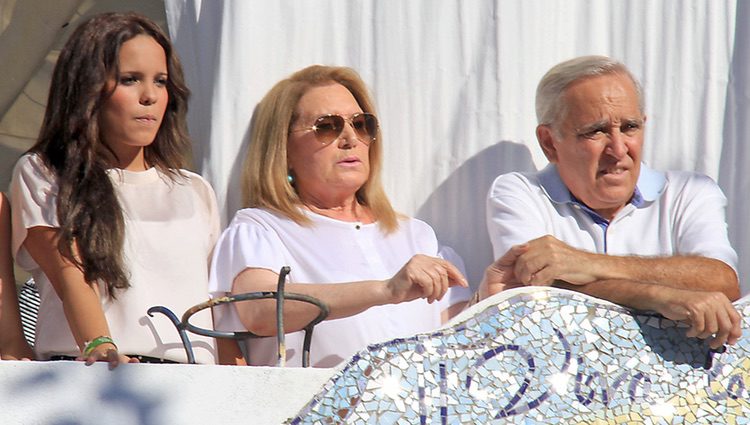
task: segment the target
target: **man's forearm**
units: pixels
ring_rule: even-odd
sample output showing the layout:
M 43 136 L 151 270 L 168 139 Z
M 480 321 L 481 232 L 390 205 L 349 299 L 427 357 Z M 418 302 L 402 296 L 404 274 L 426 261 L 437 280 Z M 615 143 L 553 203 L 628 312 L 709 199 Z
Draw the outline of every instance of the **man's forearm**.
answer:
M 655 310 L 654 293 L 658 288 L 657 284 L 614 279 L 612 280 L 602 280 L 583 285 L 576 285 L 558 280 L 551 286 L 580 292 L 624 306 L 638 310 Z
M 697 256 L 649 257 L 627 256 L 613 256 L 594 254 L 595 259 L 589 266 L 597 268 L 597 274 L 607 283 L 601 290 L 609 292 L 613 290 L 614 281 L 619 281 L 618 286 L 626 282 L 630 284 L 647 283 L 658 285 L 665 285 L 681 289 L 686 289 L 722 292 L 732 301 L 740 298 L 739 287 L 736 274 L 732 268 L 723 262 L 715 259 Z M 599 286 L 597 281 L 596 289 L 592 287 L 591 291 L 597 291 Z

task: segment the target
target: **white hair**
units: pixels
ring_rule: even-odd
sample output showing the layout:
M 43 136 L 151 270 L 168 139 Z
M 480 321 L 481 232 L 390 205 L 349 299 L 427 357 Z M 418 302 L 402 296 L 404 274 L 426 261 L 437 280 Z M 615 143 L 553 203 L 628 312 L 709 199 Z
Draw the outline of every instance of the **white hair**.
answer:
M 624 74 L 634 83 L 638 98 L 639 112 L 644 113 L 644 98 L 641 85 L 624 64 L 605 56 L 583 56 L 559 63 L 549 70 L 541 80 L 537 88 L 535 105 L 538 124 L 543 125 L 552 125 L 564 115 L 566 105 L 562 100 L 565 90 L 574 82 L 587 78 L 598 76 L 614 74 Z

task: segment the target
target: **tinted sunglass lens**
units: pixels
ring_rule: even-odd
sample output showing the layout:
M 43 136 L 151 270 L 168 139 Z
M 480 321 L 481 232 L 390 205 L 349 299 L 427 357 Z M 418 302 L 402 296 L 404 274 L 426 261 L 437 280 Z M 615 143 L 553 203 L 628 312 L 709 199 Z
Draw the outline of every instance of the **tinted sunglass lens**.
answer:
M 352 124 L 355 130 L 359 137 L 363 138 L 367 138 L 371 141 L 375 139 L 377 134 L 377 120 L 375 116 L 371 114 L 360 114 L 355 116 L 352 120 Z
M 320 142 L 325 144 L 330 143 L 336 139 L 342 132 L 344 124 L 344 120 L 341 116 L 333 115 L 319 117 L 317 120 L 314 127 L 315 135 Z

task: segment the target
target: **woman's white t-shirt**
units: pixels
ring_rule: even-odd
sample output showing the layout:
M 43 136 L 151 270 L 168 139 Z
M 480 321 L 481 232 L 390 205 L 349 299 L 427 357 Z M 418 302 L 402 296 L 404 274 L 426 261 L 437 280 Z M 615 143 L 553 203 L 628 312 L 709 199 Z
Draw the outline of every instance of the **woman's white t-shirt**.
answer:
M 411 218 L 400 220 L 399 230 L 390 234 L 383 233 L 377 224 L 366 224 L 340 221 L 306 211 L 313 225 L 301 226 L 287 218 L 267 210 L 251 208 L 240 210 L 218 241 L 215 249 L 209 286 L 213 296 L 220 296 L 230 293 L 235 276 L 247 268 L 262 268 L 278 273 L 282 266 L 291 266 L 287 283 L 330 283 L 388 279 L 395 275 L 413 255 L 420 254 L 439 256 L 439 245 L 432 228 L 422 221 Z M 314 328 L 310 353 L 310 365 L 317 367 L 332 367 L 371 344 L 434 330 L 441 326 L 441 311 L 454 303 L 469 298 L 469 291 L 456 291 L 452 288 L 442 301 L 431 304 L 422 299 L 396 305 L 377 306 L 350 317 L 324 321 Z M 277 360 L 277 343 L 275 337 L 246 340 L 250 365 L 275 365 Z M 301 366 L 302 345 L 304 332 L 286 334 L 287 366 Z M 234 307 L 215 310 L 217 329 L 227 331 L 244 330 Z
M 102 296 L 102 304 L 112 336 L 122 354 L 135 354 L 186 362 L 187 357 L 175 326 L 162 313 L 149 317 L 146 310 L 159 304 L 170 309 L 180 318 L 188 308 L 208 299 L 207 278 L 211 252 L 220 229 L 217 206 L 214 193 L 209 184 L 198 175 L 184 170 L 179 171 L 181 177 L 174 180 L 152 168 L 142 172 L 113 169 L 109 171 L 123 211 L 125 224 L 124 259 L 130 279 L 131 287 L 117 294 L 117 299 L 112 301 Z M 54 355 L 76 356 L 80 354 L 64 314 L 62 304 L 48 279 L 23 246 L 29 228 L 39 226 L 58 227 L 56 200 L 58 189 L 54 176 L 37 155 L 31 154 L 22 157 L 15 166 L 11 186 L 11 197 L 13 232 L 13 250 L 17 264 L 32 274 L 39 289 L 41 302 L 36 331 L 35 355 L 41 360 Z M 189 334 L 197 363 L 215 363 L 215 344 L 213 339 Z M 199 327 L 212 328 L 210 311 L 201 311 L 190 322 Z

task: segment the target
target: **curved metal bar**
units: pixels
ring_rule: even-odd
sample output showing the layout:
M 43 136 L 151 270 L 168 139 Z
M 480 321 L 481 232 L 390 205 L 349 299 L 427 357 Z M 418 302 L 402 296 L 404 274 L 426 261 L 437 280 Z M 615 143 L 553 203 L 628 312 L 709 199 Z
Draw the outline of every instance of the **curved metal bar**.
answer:
M 215 306 L 237 302 L 244 301 L 276 298 L 276 291 L 260 291 L 233 295 L 216 298 L 196 305 L 190 308 L 183 314 L 182 323 L 186 330 L 200 335 L 217 338 L 225 338 L 239 340 L 249 338 L 261 338 L 266 336 L 254 334 L 252 331 L 219 331 L 208 329 L 200 328 L 189 323 L 188 319 L 198 312 Z M 315 305 L 321 310 L 318 315 L 310 324 L 315 325 L 319 323 L 327 317 L 329 313 L 329 309 L 326 304 L 315 298 L 304 294 L 292 293 L 286 293 L 284 299 L 305 302 Z
M 276 298 L 276 291 L 261 291 L 232 295 L 213 299 L 196 305 L 187 310 L 182 318 L 182 325 L 190 332 L 205 336 L 217 338 L 241 339 L 252 338 L 260 338 L 265 336 L 255 334 L 250 331 L 219 331 L 208 329 L 203 329 L 189 323 L 189 318 L 196 313 L 204 309 L 220 305 L 243 301 Z M 305 302 L 315 305 L 321 310 L 318 315 L 309 325 L 316 325 L 326 318 L 329 312 L 327 305 L 315 298 L 304 294 L 292 293 L 285 293 L 285 299 L 290 300 Z
M 182 316 L 182 325 L 190 332 L 205 336 L 216 338 L 224 338 L 238 340 L 249 338 L 259 338 L 264 336 L 255 334 L 249 331 L 218 331 L 210 329 L 203 329 L 189 323 L 189 318 L 200 311 L 220 305 L 243 301 L 275 298 L 276 291 L 260 291 L 226 296 L 212 299 L 189 308 Z
M 285 287 L 286 277 L 290 271 L 290 266 L 283 266 L 280 270 L 277 283 L 276 300 L 277 341 L 277 366 L 285 367 L 286 363 L 286 357 L 285 336 L 283 318 Z
M 197 327 L 188 322 L 191 316 L 202 310 L 224 304 L 252 300 L 269 299 L 273 298 L 277 300 L 277 334 L 282 336 L 276 340 L 283 344 L 283 303 L 278 300 L 291 300 L 304 302 L 315 305 L 319 310 L 318 315 L 304 328 L 305 334 L 303 345 L 302 362 L 303 367 L 309 367 L 309 353 L 313 328 L 327 317 L 330 311 L 327 305 L 321 301 L 306 294 L 290 293 L 285 293 L 281 284 L 282 297 L 277 296 L 279 291 L 260 291 L 226 296 L 212 299 L 189 308 L 183 315 L 181 326 L 188 331 L 200 335 L 216 338 L 224 338 L 236 340 L 243 340 L 249 338 L 258 338 L 265 337 L 249 331 L 219 331 Z M 279 282 L 283 282 L 290 271 L 282 269 L 279 274 Z M 285 356 L 285 347 L 279 344 L 280 352 Z M 280 309 L 282 320 L 278 320 Z
M 196 364 L 191 342 L 188 337 L 185 326 L 183 324 L 171 310 L 163 306 L 155 306 L 148 309 L 147 314 L 148 312 L 149 317 L 153 317 L 153 313 L 161 313 L 168 317 L 177 329 L 186 352 L 188 363 L 192 364 Z
M 303 344 L 302 363 L 303 367 L 309 367 L 310 359 L 310 348 L 314 326 L 319 323 L 326 318 L 329 312 L 326 305 L 326 311 L 324 316 L 320 314 L 311 322 L 304 328 L 305 333 L 304 338 Z

